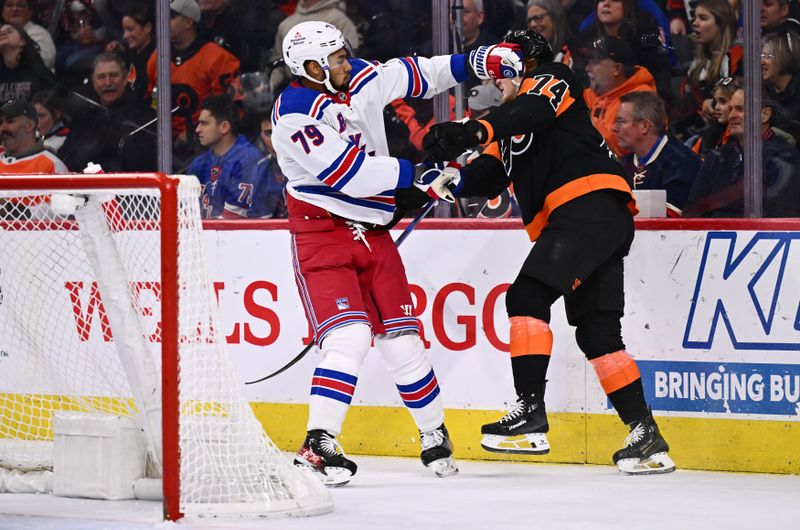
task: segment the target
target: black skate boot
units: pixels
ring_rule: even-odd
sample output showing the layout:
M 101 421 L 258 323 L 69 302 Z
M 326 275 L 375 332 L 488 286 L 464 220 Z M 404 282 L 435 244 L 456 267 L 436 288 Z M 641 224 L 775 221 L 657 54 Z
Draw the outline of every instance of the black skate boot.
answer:
M 333 435 L 323 430 L 311 430 L 307 434 L 304 444 L 295 457 L 294 462 L 295 466 L 311 468 L 325 485 L 333 487 L 344 486 L 357 471 L 357 465 L 346 457 L 341 446 Z
M 452 456 L 453 450 L 453 445 L 449 438 L 449 434 L 444 424 L 435 429 L 424 432 L 420 431 L 420 437 L 422 449 L 420 456 L 422 463 L 427 467 L 431 467 L 438 477 L 444 477 L 458 474 L 458 468 Z
M 510 411 L 497 422 L 483 425 L 481 429 L 482 437 L 481 445 L 486 451 L 504 453 L 541 455 L 549 453 L 550 447 L 546 435 L 549 429 L 545 408 L 543 400 L 531 395 L 520 396 L 514 408 Z
M 625 441 L 625 447 L 615 452 L 613 456 L 613 460 L 623 474 L 630 475 L 657 474 L 669 473 L 676 469 L 675 464 L 668 455 L 669 446 L 660 433 L 657 425 L 651 414 L 644 418 L 629 424 L 630 432 Z

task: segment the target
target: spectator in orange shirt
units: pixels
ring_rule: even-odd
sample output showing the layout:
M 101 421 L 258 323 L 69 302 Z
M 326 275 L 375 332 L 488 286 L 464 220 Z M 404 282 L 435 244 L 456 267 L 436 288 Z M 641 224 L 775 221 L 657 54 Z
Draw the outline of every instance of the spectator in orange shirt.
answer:
M 33 104 L 27 101 L 21 100 L 8 102 L 0 108 L 0 142 L 3 148 L 0 157 L 0 174 L 55 174 L 68 172 L 66 167 L 57 156 L 45 148 L 41 139 L 37 134 L 38 114 Z M 18 200 L 9 200 L 0 204 L 0 208 L 14 218 L 24 218 L 38 217 L 46 201 L 46 195 L 28 197 Z
M 587 70 L 591 87 L 583 91 L 584 98 L 590 110 L 592 123 L 601 134 L 615 154 L 619 157 L 626 155 L 629 151 L 620 147 L 614 131 L 614 124 L 620 104 L 620 96 L 637 91 L 656 91 L 656 84 L 651 74 L 646 68 L 636 65 L 634 53 L 626 42 L 618 38 L 606 37 L 589 50 L 589 60 Z
M 198 122 L 200 111 L 200 103 L 209 97 L 226 93 L 232 81 L 239 75 L 240 63 L 238 59 L 224 48 L 213 42 L 199 37 L 200 8 L 195 0 L 171 0 L 170 36 L 172 43 L 171 81 L 172 85 L 172 108 L 179 107 L 173 118 L 173 134 L 178 142 L 193 145 L 194 130 Z M 156 56 L 155 51 L 147 62 L 147 69 L 149 84 L 148 93 L 152 93 L 157 83 L 156 64 Z

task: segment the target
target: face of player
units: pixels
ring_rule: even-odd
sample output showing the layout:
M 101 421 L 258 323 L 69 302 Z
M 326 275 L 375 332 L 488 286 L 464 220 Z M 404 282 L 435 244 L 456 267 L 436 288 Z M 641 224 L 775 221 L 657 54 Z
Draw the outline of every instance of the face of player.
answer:
M 205 147 L 212 147 L 220 142 L 224 134 L 222 126 L 210 112 L 204 109 L 200 113 L 195 131 L 197 134 L 200 144 Z
M 350 74 L 352 67 L 347 60 L 347 52 L 344 48 L 328 56 L 329 72 L 331 84 L 336 90 L 344 92 L 348 90 L 350 79 Z
M 731 106 L 731 98 L 726 93 L 721 90 L 715 90 L 713 94 L 714 104 L 714 115 L 718 122 L 724 125 L 728 124 L 729 117 Z
M 737 138 L 741 138 L 744 133 L 744 90 L 737 90 L 730 99 L 730 107 L 728 123 L 730 132 L 731 135 Z
M 126 84 L 125 74 L 119 64 L 115 61 L 99 62 L 93 71 L 92 78 L 93 88 L 98 95 L 103 106 L 107 106 L 115 102 L 121 98 L 125 92 Z
M 38 118 L 38 122 L 37 129 L 41 135 L 44 135 L 52 129 L 54 125 L 55 121 L 54 117 L 48 109 L 39 103 L 35 103 L 34 106 L 37 112 Z
M 549 41 L 552 41 L 554 32 L 552 17 L 550 15 L 548 11 L 539 6 L 534 5 L 528 9 L 527 20 L 528 28 L 532 29 L 540 34 Z
M 0 116 L 0 143 L 11 156 L 26 150 L 35 144 L 35 136 L 34 134 L 35 126 L 33 121 L 22 115 L 12 117 Z
M 495 83 L 498 88 L 501 92 L 501 103 L 505 103 L 509 101 L 512 101 L 516 98 L 520 81 L 520 77 L 516 77 L 514 78 L 501 78 L 496 80 Z
M 778 75 L 778 69 L 774 59 L 774 54 L 771 46 L 766 44 L 762 46 L 761 55 L 761 67 L 762 79 L 765 81 L 773 81 Z
M 272 139 L 272 126 L 271 119 L 266 119 L 261 122 L 260 133 L 262 141 L 267 149 L 273 156 L 276 154 L 273 146 Z
M 713 15 L 703 6 L 698 6 L 695 12 L 695 18 L 692 26 L 694 33 L 692 37 L 698 43 L 706 45 L 713 43 L 718 37 L 720 29 Z
M 635 147 L 640 143 L 644 136 L 642 128 L 642 120 L 636 120 L 634 113 L 634 107 L 632 103 L 625 102 L 620 105 L 614 124 L 613 131 L 617 136 L 619 146 L 624 149 L 635 151 Z
M 131 50 L 138 51 L 147 46 L 152 39 L 152 26 L 149 22 L 144 25 L 140 25 L 136 20 L 128 16 L 124 16 L 122 20 L 122 25 L 124 32 L 122 36 Z
M 778 25 L 788 16 L 789 4 L 781 5 L 780 0 L 762 0 L 761 3 L 760 16 L 761 28 L 771 29 Z

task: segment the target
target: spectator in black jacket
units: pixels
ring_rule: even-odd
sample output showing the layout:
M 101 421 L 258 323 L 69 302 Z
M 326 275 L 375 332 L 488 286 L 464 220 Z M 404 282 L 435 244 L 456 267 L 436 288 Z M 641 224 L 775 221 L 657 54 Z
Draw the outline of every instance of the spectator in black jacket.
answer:
M 125 62 L 119 55 L 104 53 L 95 58 L 92 75 L 92 85 L 100 103 L 95 106 L 89 106 L 74 116 L 67 138 L 58 154 L 71 171 L 82 171 L 89 162 L 99 163 L 106 172 L 153 171 L 156 166 L 156 159 L 154 126 L 141 128 L 156 116 L 151 108 L 136 98 L 128 87 L 125 77 Z
M 690 193 L 684 216 L 691 217 L 741 218 L 744 211 L 743 193 L 744 145 L 744 90 L 740 89 L 733 94 L 729 119 L 730 139 L 725 145 L 709 154 L 703 163 Z M 763 174 L 763 217 L 800 217 L 800 153 L 780 135 L 775 134 L 771 126 L 775 103 L 765 99 L 762 103 L 761 119 Z
M 787 31 L 793 31 L 800 34 L 800 22 L 790 16 L 790 7 L 791 0 L 761 0 L 761 8 L 760 13 L 762 32 L 763 34 L 776 33 L 783 33 Z
M 252 72 L 257 71 L 259 67 L 260 51 L 257 45 L 257 39 L 248 26 L 253 18 L 251 14 L 235 11 L 229 0 L 197 0 L 202 14 L 200 22 L 198 26 L 201 37 L 212 41 L 226 48 L 240 60 L 241 72 Z
M 24 30 L 15 24 L 7 24 L 0 25 L 0 102 L 11 101 L 29 101 L 36 92 L 53 88 L 57 83 L 55 76 L 45 65 L 38 52 L 37 45 Z
M 781 105 L 781 111 L 776 118 L 775 126 L 794 136 L 799 147 L 800 145 L 800 35 L 793 32 L 769 33 L 763 39 L 761 58 L 762 75 L 766 95 Z

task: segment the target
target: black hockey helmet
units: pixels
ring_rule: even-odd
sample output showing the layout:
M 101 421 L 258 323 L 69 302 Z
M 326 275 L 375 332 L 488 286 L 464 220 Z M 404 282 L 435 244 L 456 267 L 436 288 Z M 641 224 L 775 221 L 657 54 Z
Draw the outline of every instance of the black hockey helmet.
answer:
M 539 33 L 531 29 L 513 30 L 508 32 L 503 39 L 504 42 L 518 44 L 522 49 L 524 59 L 531 59 L 536 60 L 538 64 L 542 64 L 552 62 L 554 55 L 548 40 Z

